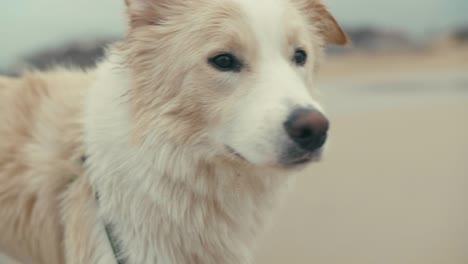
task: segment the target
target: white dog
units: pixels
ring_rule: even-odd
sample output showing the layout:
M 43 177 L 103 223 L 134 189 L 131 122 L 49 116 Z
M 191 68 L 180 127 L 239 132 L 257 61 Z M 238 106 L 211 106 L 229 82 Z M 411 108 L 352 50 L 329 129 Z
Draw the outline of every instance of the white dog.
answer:
M 251 251 L 255 239 L 288 183 L 292 170 L 319 158 L 327 136 L 328 122 L 312 95 L 315 72 L 322 56 L 322 48 L 326 43 L 346 44 L 348 40 L 335 20 L 319 0 L 127 0 L 130 29 L 125 39 L 111 47 L 106 58 L 96 70 L 88 73 L 62 70 L 45 73 L 29 73 L 19 79 L 0 78 L 0 250 L 25 263 L 56 264 L 60 263 L 201 264 L 251 263 Z

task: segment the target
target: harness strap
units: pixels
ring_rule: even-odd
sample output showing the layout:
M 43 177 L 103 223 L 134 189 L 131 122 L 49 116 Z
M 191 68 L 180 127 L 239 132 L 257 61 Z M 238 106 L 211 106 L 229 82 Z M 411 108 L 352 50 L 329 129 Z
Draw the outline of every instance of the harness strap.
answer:
M 119 255 L 121 252 L 121 248 L 114 234 L 112 225 L 110 224 L 106 224 L 104 225 L 107 238 L 113 252 L 113 254 L 116 260 L 117 264 L 128 264 L 126 259 L 120 258 Z M 98 207 L 99 205 L 100 197 L 98 192 L 96 192 L 95 197 Z M 81 159 L 82 164 L 86 163 L 87 157 L 88 156 L 82 156 Z
M 119 253 L 121 250 L 120 246 L 116 240 L 113 234 L 113 229 L 111 225 L 107 224 L 106 223 L 105 228 L 106 234 L 109 242 L 111 246 L 112 250 L 118 264 L 127 264 L 127 261 L 118 257 Z
M 117 239 L 114 234 L 113 227 L 111 224 L 106 224 L 104 225 L 107 238 L 113 252 L 113 254 L 116 260 L 117 264 L 127 264 L 127 260 L 119 257 L 119 255 L 121 252 L 121 248 L 119 244 Z M 98 206 L 99 204 L 100 196 L 96 191 L 96 199 Z

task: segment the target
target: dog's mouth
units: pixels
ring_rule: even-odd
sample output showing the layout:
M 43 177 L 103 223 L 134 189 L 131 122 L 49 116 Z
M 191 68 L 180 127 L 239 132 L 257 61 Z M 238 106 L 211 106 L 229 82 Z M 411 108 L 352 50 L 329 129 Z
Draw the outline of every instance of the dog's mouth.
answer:
M 284 169 L 300 168 L 304 167 L 310 163 L 320 161 L 322 156 L 322 149 L 312 152 L 302 153 L 299 156 L 298 153 L 292 157 L 280 160 L 274 167 L 280 167 Z M 225 147 L 229 155 L 233 158 L 241 161 L 251 163 L 246 158 L 232 147 L 226 145 Z
M 302 153 L 303 154 L 299 155 L 296 153 L 292 155 L 294 157 L 287 158 L 283 160 L 283 166 L 287 168 L 302 167 L 312 162 L 317 162 L 321 160 L 322 155 L 322 151 L 320 148 L 320 150 L 312 152 Z
M 225 145 L 227 146 L 225 146 L 229 154 L 234 157 L 243 161 L 247 161 L 248 160 L 233 148 L 229 146 Z
M 304 157 L 294 160 L 288 162 L 287 165 L 292 166 L 299 165 L 303 165 L 308 163 L 312 161 L 312 157 L 311 156 L 308 156 Z

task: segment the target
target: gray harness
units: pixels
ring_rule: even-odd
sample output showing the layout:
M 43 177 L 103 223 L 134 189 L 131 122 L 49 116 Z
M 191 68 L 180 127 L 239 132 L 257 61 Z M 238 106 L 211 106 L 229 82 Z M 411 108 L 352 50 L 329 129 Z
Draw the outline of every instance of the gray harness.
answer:
M 106 223 L 104 227 L 105 227 L 105 231 L 114 256 L 116 260 L 117 264 L 128 264 L 127 260 L 123 258 L 119 257 L 119 255 L 121 252 L 121 248 L 117 238 L 116 238 L 114 234 L 113 227 L 111 224 Z M 98 192 L 96 192 L 95 196 L 97 204 L 99 205 L 100 197 Z M 82 156 L 81 159 L 82 164 L 84 165 L 87 159 L 87 156 Z
M 113 226 L 110 224 L 105 224 L 105 230 L 108 240 L 113 252 L 114 256 L 116 260 L 117 264 L 128 264 L 127 260 L 119 256 L 121 252 L 121 248 L 117 238 L 116 238 L 113 230 Z M 96 193 L 96 200 L 99 206 L 99 195 L 100 194 Z

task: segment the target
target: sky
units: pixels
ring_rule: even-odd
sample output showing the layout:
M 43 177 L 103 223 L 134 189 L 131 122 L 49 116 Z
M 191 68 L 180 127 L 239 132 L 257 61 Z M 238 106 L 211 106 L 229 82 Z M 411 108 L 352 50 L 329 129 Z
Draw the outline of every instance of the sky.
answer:
M 30 52 L 82 37 L 119 36 L 125 31 L 126 25 L 123 0 L 13 0 L 0 2 L 0 35 L 3 36 L 0 42 L 0 68 L 13 64 L 16 59 Z M 350 26 L 373 25 L 392 29 L 405 31 L 415 36 L 421 36 L 425 34 L 447 30 L 455 25 L 468 24 L 468 0 L 323 0 L 329 7 L 332 12 L 343 25 Z
M 357 25 L 365 25 L 372 24 L 389 28 L 406 31 L 411 34 L 421 35 L 435 31 L 443 31 L 455 26 L 468 24 L 468 0 L 324 0 L 337 18 L 344 24 Z

